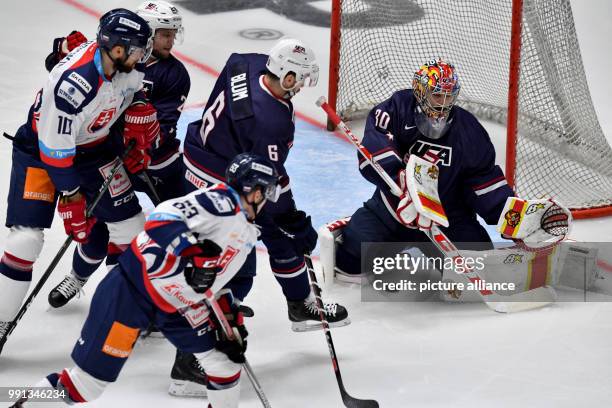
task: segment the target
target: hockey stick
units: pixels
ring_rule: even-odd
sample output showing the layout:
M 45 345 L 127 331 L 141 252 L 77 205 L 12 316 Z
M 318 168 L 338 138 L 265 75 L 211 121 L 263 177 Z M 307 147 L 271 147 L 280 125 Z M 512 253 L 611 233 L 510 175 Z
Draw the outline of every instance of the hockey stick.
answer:
M 334 371 L 340 391 L 343 403 L 348 408 L 378 408 L 379 406 L 378 402 L 374 400 L 368 400 L 358 399 L 349 395 L 344 386 L 335 349 L 332 338 L 330 328 L 323 311 L 323 304 L 320 287 L 318 283 L 310 255 L 311 254 L 305 254 L 305 261 L 310 279 L 311 288 L 314 294 L 319 315 L 325 334 L 330 355 Z
M 9 325 L 4 335 L 0 340 L 0 355 L 8 338 L 15 328 L 18 323 L 29 308 L 34 299 L 40 291 L 59 262 L 69 247 L 73 240 L 72 236 L 68 236 L 59 250 L 37 283 L 11 323 Z M 121 158 L 112 168 L 108 176 L 103 183 L 93 201 L 88 207 L 86 211 L 86 217 L 90 217 L 94 209 L 102 197 L 108 189 L 115 175 L 123 165 L 123 160 L 135 145 L 135 141 L 131 141 L 124 152 Z
M 138 174 L 137 177 L 139 177 L 147 186 L 147 187 L 152 195 L 154 207 L 161 203 L 161 199 L 156 189 L 154 184 L 151 179 L 146 170 L 144 170 Z
M 214 314 L 221 326 L 226 337 L 231 341 L 236 341 L 241 342 L 241 339 L 236 336 L 232 327 L 226 318 L 224 313 L 214 295 L 212 291 L 209 288 L 204 294 L 204 295 Z M 271 408 L 271 406 L 248 361 L 245 355 L 245 362 L 243 363 L 243 367 L 257 395 L 265 408 Z
M 523 292 L 504 296 L 485 289 L 479 289 L 479 293 L 486 305 L 494 311 L 502 313 L 515 312 L 542 307 L 554 302 L 556 298 L 556 294 L 553 288 L 547 286 L 543 286 Z M 390 188 L 392 193 L 397 196 L 401 196 L 402 191 L 396 183 L 372 156 L 368 149 L 363 145 L 329 105 L 324 97 L 320 97 L 316 102 L 317 106 L 321 107 L 327 114 L 330 120 L 341 130 L 344 135 L 358 150 Z M 453 259 L 463 258 L 458 249 L 434 223 L 430 230 L 423 231 L 444 256 Z M 483 280 L 475 270 L 466 267 L 464 274 L 470 282 L 477 284 Z

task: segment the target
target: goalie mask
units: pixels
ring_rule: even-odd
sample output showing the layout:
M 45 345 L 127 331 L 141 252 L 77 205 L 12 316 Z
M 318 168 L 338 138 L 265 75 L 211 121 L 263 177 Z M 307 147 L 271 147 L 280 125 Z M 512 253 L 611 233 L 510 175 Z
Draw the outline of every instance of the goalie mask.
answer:
M 270 72 L 279 78 L 282 89 L 286 91 L 289 98 L 296 94 L 302 86 L 306 86 L 315 87 L 318 81 L 319 69 L 314 52 L 301 41 L 294 39 L 280 39 L 273 47 L 270 51 L 266 67 Z M 286 88 L 283 84 L 286 76 L 291 73 L 295 74 L 296 82 L 292 88 Z
M 432 59 L 420 67 L 414 75 L 412 84 L 413 90 L 417 103 L 415 123 L 420 132 L 425 136 L 430 138 L 437 139 L 443 136 L 447 130 L 450 124 L 449 117 L 450 112 L 456 101 L 460 90 L 460 85 L 456 71 L 453 65 L 440 59 L 436 60 Z

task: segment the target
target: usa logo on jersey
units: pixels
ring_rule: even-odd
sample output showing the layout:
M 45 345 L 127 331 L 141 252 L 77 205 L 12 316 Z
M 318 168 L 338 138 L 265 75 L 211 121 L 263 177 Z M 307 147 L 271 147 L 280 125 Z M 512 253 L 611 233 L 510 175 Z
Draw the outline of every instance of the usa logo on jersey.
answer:
M 405 156 L 404 161 L 406 164 L 409 158 L 410 154 L 414 154 L 419 157 L 424 157 L 429 152 L 436 156 L 439 160 L 437 163 L 438 165 L 449 166 L 451 165 L 452 151 L 451 147 L 439 145 L 419 140 L 417 140 L 410 149 L 410 150 Z
M 95 133 L 100 130 L 104 128 L 113 118 L 117 110 L 113 106 L 113 108 L 101 111 L 94 121 L 92 121 L 88 127 L 88 133 Z

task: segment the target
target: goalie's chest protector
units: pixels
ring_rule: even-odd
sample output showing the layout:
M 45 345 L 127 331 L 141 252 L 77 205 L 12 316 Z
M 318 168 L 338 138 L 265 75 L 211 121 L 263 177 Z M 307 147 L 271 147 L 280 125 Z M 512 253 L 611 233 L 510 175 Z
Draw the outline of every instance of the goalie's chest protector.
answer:
M 500 176 L 500 171 L 494 170 L 495 165 L 494 161 L 495 155 L 494 148 L 485 130 L 470 113 L 458 107 L 454 107 L 448 131 L 440 139 L 433 139 L 423 136 L 418 130 L 415 124 L 414 106 L 415 100 L 410 92 L 408 100 L 404 101 L 401 112 L 412 112 L 401 117 L 400 123 L 394 125 L 396 133 L 395 139 L 396 147 L 403 161 L 407 163 L 411 154 L 427 159 L 431 155 L 437 156 L 439 160 L 437 164 L 439 170 L 438 189 L 440 197 L 447 212 L 453 213 L 453 207 L 463 207 L 462 199 L 467 191 L 473 190 L 475 179 L 477 184 L 485 184 Z

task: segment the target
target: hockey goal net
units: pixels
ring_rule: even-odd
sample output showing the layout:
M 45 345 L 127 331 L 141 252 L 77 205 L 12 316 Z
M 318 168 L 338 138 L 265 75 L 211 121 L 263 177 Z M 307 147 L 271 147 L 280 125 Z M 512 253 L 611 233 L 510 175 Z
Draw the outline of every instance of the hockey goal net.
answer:
M 458 104 L 481 118 L 507 125 L 506 176 L 519 196 L 527 198 L 554 197 L 570 207 L 577 218 L 612 214 L 612 151 L 600 127 L 589 92 L 576 34 L 570 0 L 333 0 L 329 100 L 343 118 L 348 120 L 366 115 L 371 107 L 389 97 L 395 91 L 410 87 L 413 72 L 430 57 L 442 57 L 456 65 L 462 85 Z

